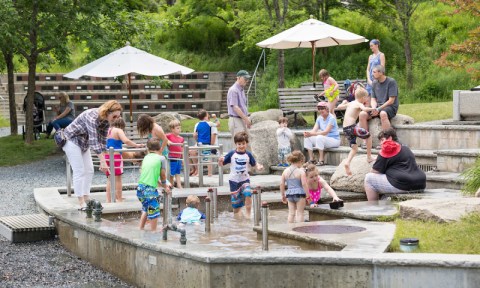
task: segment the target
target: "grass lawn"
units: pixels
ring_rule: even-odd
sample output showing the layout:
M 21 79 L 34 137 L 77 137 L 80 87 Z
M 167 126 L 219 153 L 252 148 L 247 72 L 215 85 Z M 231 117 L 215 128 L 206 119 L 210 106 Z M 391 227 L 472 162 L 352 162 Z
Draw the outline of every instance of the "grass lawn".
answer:
M 0 116 L 0 127 L 10 127 L 10 124 L 8 120 L 3 118 L 3 117 Z
M 478 244 L 480 237 L 480 215 L 477 213 L 473 213 L 460 220 L 459 222 L 445 223 L 414 221 L 410 221 L 398 219 L 395 222 L 396 226 L 396 230 L 394 238 L 390 247 L 390 252 L 399 252 L 399 240 L 403 238 L 415 238 L 419 239 L 419 249 L 415 250 L 416 253 L 434 253 L 457 254 L 480 254 L 480 245 Z
M 188 119 L 184 120 L 181 122 L 182 128 L 182 132 L 186 133 L 189 132 L 193 132 L 193 131 L 195 124 L 199 122 L 199 120 L 195 118 L 193 119 Z M 219 119 L 220 123 L 219 132 L 227 132 L 229 131 L 228 126 L 228 119 Z
M 21 134 L 16 136 L 12 136 L 0 137 L 0 166 L 11 166 L 23 164 L 43 159 L 48 156 L 58 153 L 58 151 L 53 139 L 42 139 L 34 141 L 32 145 L 26 145 L 23 140 Z

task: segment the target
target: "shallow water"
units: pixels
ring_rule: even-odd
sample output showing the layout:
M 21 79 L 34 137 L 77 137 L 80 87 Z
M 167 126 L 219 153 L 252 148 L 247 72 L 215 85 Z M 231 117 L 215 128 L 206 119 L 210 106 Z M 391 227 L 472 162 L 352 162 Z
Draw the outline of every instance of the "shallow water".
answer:
M 199 226 L 190 224 L 183 226 L 186 230 L 187 245 L 192 244 L 206 245 L 212 249 L 223 251 L 243 251 L 248 250 L 257 251 L 262 251 L 262 240 L 257 238 L 257 233 L 253 231 L 253 216 L 249 219 L 235 219 L 232 212 L 223 211 L 219 213 L 219 218 L 214 221 L 211 225 L 211 232 L 205 232 L 205 224 L 203 219 Z M 122 214 L 107 218 L 117 224 L 116 229 L 133 229 L 138 230 L 139 217 L 139 213 L 122 213 Z M 289 251 L 308 250 L 308 248 L 300 245 L 289 245 L 278 243 L 277 241 L 269 239 L 269 251 Z M 287 223 L 287 210 L 269 210 L 269 225 Z M 180 233 L 173 231 L 168 231 L 168 241 L 179 241 Z M 173 223 L 178 224 L 174 219 Z M 309 214 L 305 212 L 306 216 Z

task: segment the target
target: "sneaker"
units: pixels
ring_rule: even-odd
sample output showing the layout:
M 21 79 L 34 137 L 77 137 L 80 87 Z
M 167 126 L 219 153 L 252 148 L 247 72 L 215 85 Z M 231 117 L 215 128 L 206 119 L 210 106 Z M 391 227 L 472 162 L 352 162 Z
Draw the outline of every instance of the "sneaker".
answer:
M 283 167 L 283 165 L 284 164 L 280 163 L 276 166 L 281 167 Z
M 290 165 L 288 163 L 284 163 L 283 166 L 284 167 L 288 167 Z

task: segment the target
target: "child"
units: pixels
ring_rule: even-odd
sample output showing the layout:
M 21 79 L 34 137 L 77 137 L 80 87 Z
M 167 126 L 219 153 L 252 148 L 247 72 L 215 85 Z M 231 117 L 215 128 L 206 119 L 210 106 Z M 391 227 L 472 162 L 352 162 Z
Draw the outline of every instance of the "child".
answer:
M 184 138 L 180 136 L 181 128 L 180 120 L 179 122 L 177 119 L 170 121 L 169 126 L 171 132 L 166 135 L 167 139 L 172 143 L 179 143 L 183 146 L 175 145 L 170 145 L 169 150 L 171 151 L 168 155 L 170 162 L 170 183 L 174 183 L 173 179 L 175 176 L 176 186 L 177 188 L 182 189 L 180 175 L 181 174 L 182 162 L 183 148 Z
M 160 215 L 160 207 L 159 202 L 162 197 L 158 194 L 157 187 L 162 186 L 167 193 L 171 193 L 170 188 L 167 184 L 165 168 L 167 164 L 165 157 L 161 153 L 161 146 L 158 138 L 153 137 L 149 139 L 147 143 L 148 153 L 144 158 L 142 162 L 140 179 L 139 180 L 137 190 L 137 196 L 142 205 L 142 211 L 139 228 L 143 230 L 145 226 L 147 219 L 150 220 L 151 230 L 155 231 L 157 227 L 158 218 Z
M 145 146 L 142 144 L 137 144 L 127 138 L 124 131 L 125 127 L 125 123 L 122 118 L 118 118 L 112 123 L 112 127 L 108 131 L 106 143 L 107 149 L 111 147 L 115 149 L 122 149 L 124 143 L 131 147 L 140 148 Z M 123 159 L 130 159 L 134 157 L 132 152 L 114 152 L 115 181 L 115 196 L 117 202 L 121 202 L 125 199 L 122 198 L 122 185 L 123 163 Z M 106 202 L 109 203 L 111 202 L 110 172 L 110 169 L 105 171 L 107 177 L 106 192 Z M 110 168 L 109 154 L 108 153 L 104 156 L 108 166 Z
M 287 160 L 286 162 L 287 155 L 291 153 L 291 151 L 290 140 L 293 139 L 293 134 L 291 130 L 287 127 L 288 125 L 288 119 L 285 117 L 280 117 L 278 121 L 280 126 L 277 130 L 276 132 L 278 144 L 278 156 L 279 162 L 278 166 L 283 167 L 288 167 Z
M 364 88 L 358 87 L 355 91 L 355 101 L 344 104 L 338 105 L 346 108 L 343 124 L 343 130 L 348 139 L 350 143 L 351 150 L 344 165 L 347 175 L 351 176 L 350 164 L 358 149 L 358 146 L 356 142 L 356 137 L 367 139 L 367 160 L 370 164 L 373 160 L 371 153 L 372 144 L 372 140 L 368 131 L 368 127 L 363 127 L 357 126 L 356 122 L 358 118 L 361 110 L 367 112 L 375 110 L 374 108 L 370 108 L 366 107 L 362 104 L 368 96 L 368 92 Z
M 186 200 L 186 205 L 187 207 L 183 210 L 181 211 L 177 218 L 180 222 L 182 224 L 190 224 L 199 225 L 201 219 L 205 219 L 206 218 L 205 214 L 201 213 L 198 209 L 200 203 L 200 199 L 195 195 L 189 195 Z
M 230 183 L 231 199 L 235 217 L 241 217 L 241 208 L 245 205 L 248 218 L 251 214 L 251 208 L 252 202 L 251 198 L 250 177 L 248 171 L 248 165 L 258 170 L 263 170 L 263 165 L 256 162 L 251 152 L 247 151 L 248 135 L 246 132 L 237 132 L 234 137 L 234 142 L 236 146 L 236 149 L 231 151 L 224 157 L 219 157 L 218 164 L 221 166 L 231 163 L 229 185 Z
M 293 151 L 288 157 L 288 162 L 292 165 L 283 171 L 281 178 L 280 189 L 282 196 L 282 202 L 286 204 L 288 203 L 288 223 L 294 223 L 295 218 L 298 223 L 304 222 L 304 210 L 306 203 L 306 198 L 309 198 L 306 175 L 302 166 L 305 162 L 305 156 L 299 151 Z M 285 182 L 288 188 L 285 193 Z
M 324 96 L 327 98 L 329 111 L 331 114 L 335 116 L 335 112 L 334 109 L 336 108 L 336 104 L 338 100 L 339 92 L 339 86 L 337 82 L 332 78 L 327 70 L 323 69 L 319 71 L 319 76 L 323 83 L 324 88 L 323 92 L 319 94 L 320 97 Z
M 137 120 L 137 129 L 141 138 L 146 137 L 149 139 L 155 137 L 158 139 L 161 146 L 160 152 L 164 157 L 168 157 L 168 140 L 161 126 L 156 123 L 154 119 L 150 116 L 146 114 L 140 114 Z
M 201 109 L 197 115 L 200 122 L 196 123 L 194 130 L 194 137 L 196 141 L 198 146 L 207 145 L 211 145 L 211 143 L 215 143 L 218 132 L 215 124 L 209 121 L 209 114 L 205 109 Z M 211 162 L 211 158 L 209 157 L 211 154 L 211 149 L 204 149 L 200 151 L 203 158 L 202 160 L 205 162 Z M 208 171 L 208 177 L 212 176 L 212 165 L 208 163 L 207 167 Z M 193 162 L 196 164 L 196 161 Z
M 333 199 L 334 202 L 342 200 L 337 196 L 335 192 L 323 178 L 319 176 L 317 168 L 314 164 L 308 164 L 305 169 L 306 173 L 307 183 L 308 189 L 310 196 L 310 203 L 310 207 L 317 207 L 317 204 L 321 197 L 322 188 L 326 189 L 326 190 L 330 195 Z

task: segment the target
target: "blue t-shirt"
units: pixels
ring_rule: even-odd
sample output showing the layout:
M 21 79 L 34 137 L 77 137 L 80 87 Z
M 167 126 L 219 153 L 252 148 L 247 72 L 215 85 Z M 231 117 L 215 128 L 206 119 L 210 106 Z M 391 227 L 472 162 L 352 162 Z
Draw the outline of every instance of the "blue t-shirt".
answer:
M 210 145 L 211 143 L 211 128 L 210 124 L 206 121 L 199 121 L 195 127 L 195 133 L 196 131 L 198 135 L 197 142 L 206 145 Z
M 317 118 L 316 123 L 321 131 L 325 131 L 327 127 L 330 123 L 332 125 L 332 129 L 330 131 L 327 136 L 328 137 L 340 140 L 340 136 L 338 131 L 338 127 L 336 119 L 332 114 L 328 114 L 327 119 L 325 120 L 320 116 Z

